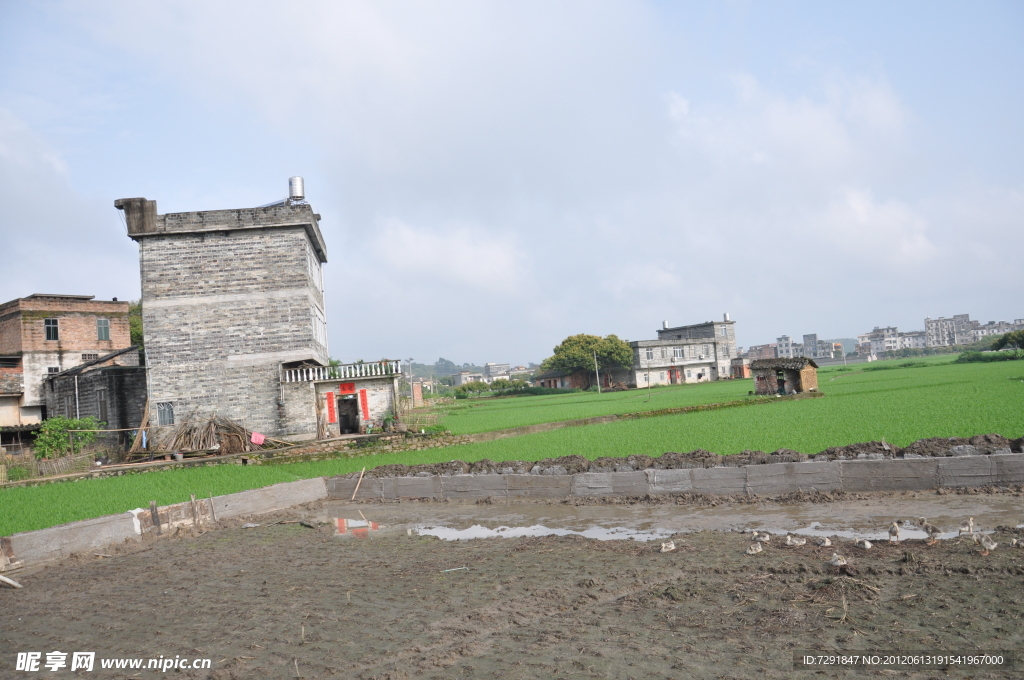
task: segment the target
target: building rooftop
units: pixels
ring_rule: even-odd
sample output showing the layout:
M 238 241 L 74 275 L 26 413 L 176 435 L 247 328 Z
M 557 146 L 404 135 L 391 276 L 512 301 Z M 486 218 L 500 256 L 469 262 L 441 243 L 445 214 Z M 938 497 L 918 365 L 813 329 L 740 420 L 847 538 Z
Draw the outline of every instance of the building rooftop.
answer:
M 144 237 L 175 233 L 179 234 L 190 233 L 216 232 L 298 226 L 304 227 L 321 262 L 326 262 L 326 248 L 318 223 L 320 215 L 315 213 L 307 202 L 297 202 L 253 208 L 201 211 L 157 215 L 156 201 L 139 197 L 119 199 L 114 202 L 115 208 L 124 211 L 129 237 L 137 241 Z

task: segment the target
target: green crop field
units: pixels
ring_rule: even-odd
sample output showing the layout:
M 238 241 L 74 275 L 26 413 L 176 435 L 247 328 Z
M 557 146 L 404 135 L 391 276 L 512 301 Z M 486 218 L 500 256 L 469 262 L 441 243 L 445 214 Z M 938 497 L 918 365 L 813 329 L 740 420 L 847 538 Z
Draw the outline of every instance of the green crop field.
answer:
M 750 448 L 771 451 L 781 447 L 812 453 L 831 446 L 884 438 L 900 446 L 930 436 L 966 436 L 995 432 L 1014 438 L 1024 435 L 1024 361 L 977 364 L 950 364 L 951 357 L 930 357 L 904 369 L 902 360 L 819 371 L 820 387 L 827 397 L 630 420 L 567 429 L 457 447 L 283 465 L 202 467 L 36 486 L 0 489 L 0 536 L 143 507 L 152 499 L 163 505 L 188 500 L 190 492 L 200 497 L 230 493 L 286 481 L 359 471 L 362 467 L 396 463 L 409 465 L 458 459 L 534 460 L 578 453 L 590 458 L 636 454 L 658 455 L 666 451 L 686 451 L 701 447 L 724 455 Z M 650 405 L 643 401 L 647 396 L 637 391 L 599 395 L 592 393 L 490 400 L 479 413 L 491 418 L 497 428 L 611 413 L 623 413 L 729 400 L 743 397 L 753 384 L 748 380 L 653 390 Z M 506 418 L 499 416 L 502 406 L 517 414 Z M 538 405 L 551 403 L 548 418 Z M 477 418 L 475 406 L 466 417 Z
M 860 371 L 819 373 L 820 390 L 828 396 L 814 400 L 791 401 L 618 422 L 548 432 L 469 445 L 459 451 L 473 451 L 468 459 L 539 459 L 580 453 L 588 458 L 637 454 L 658 455 L 666 451 L 687 451 L 701 447 L 724 455 L 748 449 L 770 451 L 784 447 L 812 454 L 830 446 L 881 439 L 902 446 L 921 438 L 939 436 L 969 436 L 995 432 L 1014 439 L 1024 433 L 1024 361 L 987 364 L 934 363 L 922 367 Z
M 734 380 L 698 384 L 604 393 L 588 392 L 542 396 L 529 396 L 457 401 L 441 423 L 454 434 L 470 434 L 543 423 L 607 415 L 641 412 L 737 400 L 743 398 L 753 388 L 751 380 Z

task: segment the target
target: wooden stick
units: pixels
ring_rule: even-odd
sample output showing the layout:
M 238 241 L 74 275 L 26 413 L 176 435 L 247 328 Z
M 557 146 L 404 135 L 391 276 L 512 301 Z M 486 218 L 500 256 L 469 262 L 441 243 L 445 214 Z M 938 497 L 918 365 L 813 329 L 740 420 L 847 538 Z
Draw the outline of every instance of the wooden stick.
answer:
M 364 467 L 361 472 L 351 499 L 354 501 L 363 477 L 366 468 Z
M 209 498 L 211 513 L 214 522 L 218 521 L 216 516 L 214 503 L 212 495 L 212 491 Z
M 155 526 L 157 530 L 158 535 L 162 534 L 160 519 L 155 499 L 154 501 L 150 501 L 150 507 L 151 517 Z
M 199 522 L 198 517 L 198 510 L 197 510 L 195 494 L 190 494 L 190 504 L 192 516 L 193 524 L 194 527 L 198 527 Z

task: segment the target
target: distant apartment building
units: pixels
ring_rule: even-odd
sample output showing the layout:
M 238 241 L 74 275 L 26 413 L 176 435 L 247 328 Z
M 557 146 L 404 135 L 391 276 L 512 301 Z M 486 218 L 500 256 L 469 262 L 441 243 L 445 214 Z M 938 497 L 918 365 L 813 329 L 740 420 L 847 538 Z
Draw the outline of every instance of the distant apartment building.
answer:
M 117 352 L 116 358 L 111 358 L 110 364 L 138 365 L 138 351 L 128 351 L 131 346 L 127 302 L 94 300 L 94 296 L 35 294 L 0 305 L 0 428 L 40 423 L 47 416 L 44 379 Z
M 781 358 L 791 358 L 793 355 L 793 343 L 790 337 L 786 335 L 784 335 L 777 338 L 776 343 L 776 348 L 777 356 Z
M 731 373 L 731 360 L 737 356 L 734 323 L 726 313 L 721 321 L 674 327 L 669 327 L 667 321 L 657 333 L 658 338 L 654 340 L 633 341 L 628 344 L 633 350 L 633 365 L 625 381 L 631 386 L 644 387 L 650 385 L 704 382 L 729 377 Z
M 810 358 L 832 358 L 834 355 L 834 343 L 827 340 L 819 340 L 817 334 L 805 334 L 803 337 L 803 356 Z
M 927 347 L 927 337 L 925 331 L 912 331 L 898 334 L 898 343 L 900 349 L 921 349 Z
M 1024 330 L 1024 319 L 1015 319 L 1012 323 L 1003 321 L 990 321 L 986 324 L 980 324 L 973 328 L 973 335 L 976 342 L 987 336 L 996 335 L 1001 335 L 1010 332 Z
M 974 329 L 978 326 L 978 322 L 970 320 L 969 314 L 958 314 L 949 319 L 941 317 L 937 319 L 925 318 L 926 346 L 931 347 L 970 344 L 974 341 Z
M 777 343 L 770 343 L 772 344 L 756 345 L 750 346 L 746 353 L 746 357 L 751 360 L 760 359 L 770 359 L 778 357 L 777 350 Z
M 458 387 L 471 382 L 485 382 L 485 377 L 483 373 L 476 373 L 468 371 L 460 371 L 452 376 L 453 380 L 453 386 Z
M 899 331 L 897 327 L 887 327 L 881 328 L 876 326 L 871 332 L 858 336 L 858 347 L 870 346 L 870 354 L 880 354 L 886 351 L 894 351 L 900 349 Z

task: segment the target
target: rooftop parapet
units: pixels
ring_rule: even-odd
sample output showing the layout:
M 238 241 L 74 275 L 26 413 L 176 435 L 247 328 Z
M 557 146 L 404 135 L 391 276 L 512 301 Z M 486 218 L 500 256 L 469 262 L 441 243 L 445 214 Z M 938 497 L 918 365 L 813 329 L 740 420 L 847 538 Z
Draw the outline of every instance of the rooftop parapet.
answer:
M 114 202 L 115 208 L 124 211 L 129 237 L 137 241 L 147 236 L 228 231 L 298 226 L 304 227 L 321 262 L 326 262 L 326 248 L 318 223 L 320 215 L 314 213 L 310 205 L 304 203 L 276 205 L 254 208 L 157 214 L 156 201 L 139 198 L 121 198 Z

